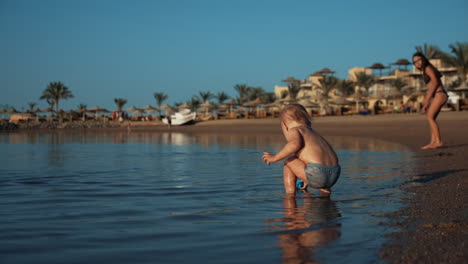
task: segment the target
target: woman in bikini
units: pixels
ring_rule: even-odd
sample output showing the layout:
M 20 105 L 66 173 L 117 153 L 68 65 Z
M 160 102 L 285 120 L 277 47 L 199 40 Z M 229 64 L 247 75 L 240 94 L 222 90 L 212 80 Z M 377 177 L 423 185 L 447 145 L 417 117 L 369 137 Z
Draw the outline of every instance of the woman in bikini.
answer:
M 443 87 L 441 79 L 442 74 L 436 69 L 422 53 L 418 52 L 413 55 L 413 63 L 417 69 L 422 70 L 422 76 L 427 88 L 426 94 L 422 104 L 421 112 L 426 114 L 426 118 L 430 126 L 431 140 L 429 144 L 420 148 L 422 149 L 434 149 L 442 147 L 443 145 L 438 124 L 437 125 L 436 119 L 443 105 L 447 102 L 448 98 L 447 93 Z

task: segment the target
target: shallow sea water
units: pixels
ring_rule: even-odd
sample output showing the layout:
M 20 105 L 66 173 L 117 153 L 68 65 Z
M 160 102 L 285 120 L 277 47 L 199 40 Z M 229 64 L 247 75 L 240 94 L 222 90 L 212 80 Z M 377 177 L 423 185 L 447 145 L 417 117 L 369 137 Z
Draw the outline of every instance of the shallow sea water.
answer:
M 296 199 L 285 199 L 282 180 L 282 164 L 275 164 L 268 166 L 262 163 L 261 156 L 264 151 L 277 152 L 284 143 L 283 137 L 274 135 L 231 135 L 136 132 L 60 132 L 0 133 L 0 259 L 2 263 L 310 263 L 379 263 L 378 251 L 386 241 L 385 234 L 394 230 L 381 223 L 387 221 L 381 214 L 399 209 L 402 193 L 398 188 L 411 173 L 412 154 L 403 146 L 383 141 L 348 137 L 332 137 L 328 138 L 338 153 L 342 167 L 342 175 L 334 187 L 331 198 L 320 197 L 317 192 L 297 193 Z

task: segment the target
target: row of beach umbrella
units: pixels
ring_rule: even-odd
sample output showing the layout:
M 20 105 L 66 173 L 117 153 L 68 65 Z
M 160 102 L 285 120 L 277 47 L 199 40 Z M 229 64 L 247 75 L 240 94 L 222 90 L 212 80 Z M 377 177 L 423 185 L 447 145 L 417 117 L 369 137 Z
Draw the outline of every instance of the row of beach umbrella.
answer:
M 245 108 L 266 107 L 266 108 L 277 107 L 282 105 L 296 102 L 301 104 L 308 108 L 318 107 L 319 105 L 311 101 L 307 98 L 293 99 L 287 98 L 280 99 L 273 103 L 265 104 L 258 98 L 243 104 L 240 104 L 231 98 L 229 101 L 225 102 L 218 107 L 220 109 L 228 109 L 232 113 L 234 106 L 241 106 Z M 175 108 L 167 104 L 165 104 L 159 109 L 150 105 L 139 108 L 132 106 L 126 109 L 134 114 L 140 114 L 158 112 L 164 110 L 167 114 L 175 112 Z M 6 114 L 25 113 L 29 114 L 46 113 L 51 113 L 56 111 L 51 108 L 41 109 L 37 108 L 33 110 L 27 110 L 23 112 L 20 112 L 13 108 L 8 109 L 0 109 L 0 114 Z M 68 114 L 77 113 L 92 113 L 96 114 L 101 113 L 111 113 L 107 109 L 96 106 L 96 107 L 88 109 L 62 111 L 60 112 Z M 209 111 L 217 106 L 210 101 L 206 101 L 198 106 L 199 110 Z M 330 101 L 331 104 L 346 105 L 354 103 L 343 98 L 339 98 L 334 101 Z M 189 104 L 185 103 L 176 107 L 179 111 L 183 109 L 190 109 L 191 107 Z
M 298 103 L 307 108 L 319 108 L 320 104 L 311 101 L 309 96 L 296 99 L 293 99 L 288 96 L 272 103 L 266 104 L 264 103 L 258 98 L 243 104 L 240 104 L 232 98 L 229 100 L 218 106 L 208 100 L 198 105 L 198 110 L 201 112 L 209 112 L 216 107 L 221 110 L 225 110 L 233 113 L 235 107 L 239 106 L 243 109 L 251 110 L 256 107 L 257 111 L 262 108 L 275 109 L 280 109 L 282 105 L 293 103 Z M 159 109 L 150 105 L 139 108 L 132 106 L 126 109 L 134 114 L 141 114 L 159 112 L 163 110 L 167 115 L 175 112 L 176 108 L 166 104 Z M 338 97 L 328 101 L 328 104 L 340 106 L 351 105 L 357 103 L 362 103 L 367 100 L 364 98 L 354 98 L 350 100 L 343 97 Z M 8 109 L 0 109 L 0 114 L 5 114 L 26 113 L 30 114 L 45 113 L 50 113 L 55 112 L 52 108 L 28 110 L 23 112 L 20 112 L 13 108 Z M 97 115 L 100 113 L 110 113 L 108 109 L 97 107 L 86 109 L 62 111 L 61 112 L 66 114 L 81 113 L 93 113 Z M 189 104 L 185 103 L 177 106 L 178 111 L 192 108 Z

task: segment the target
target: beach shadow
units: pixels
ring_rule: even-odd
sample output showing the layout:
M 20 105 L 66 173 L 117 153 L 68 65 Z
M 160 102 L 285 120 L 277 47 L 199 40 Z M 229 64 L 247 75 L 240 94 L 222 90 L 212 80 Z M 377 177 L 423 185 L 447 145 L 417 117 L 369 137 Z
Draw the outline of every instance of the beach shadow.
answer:
M 438 151 L 439 152 L 427 153 L 415 156 L 420 158 L 437 157 L 442 157 L 446 156 L 449 157 L 455 155 L 451 152 L 448 152 Z M 437 149 L 439 150 L 442 148 Z
M 466 170 L 459 169 L 457 170 L 451 170 L 436 172 L 428 174 L 417 175 L 418 179 L 409 182 L 414 183 L 425 183 L 438 179 L 445 177 L 451 174 L 460 172 L 464 171 L 468 171 Z
M 453 148 L 464 147 L 468 146 L 468 143 L 462 143 L 460 144 L 446 145 L 440 148 L 440 149 L 447 148 Z

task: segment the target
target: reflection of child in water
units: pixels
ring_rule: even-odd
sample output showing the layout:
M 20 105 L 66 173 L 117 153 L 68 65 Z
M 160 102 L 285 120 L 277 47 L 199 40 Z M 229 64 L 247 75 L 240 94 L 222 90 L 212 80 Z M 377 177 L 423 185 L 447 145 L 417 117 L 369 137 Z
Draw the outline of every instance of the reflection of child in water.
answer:
M 271 154 L 265 151 L 262 157 L 263 161 L 268 164 L 282 160 L 287 158 L 283 170 L 284 183 L 286 194 L 295 196 L 296 186 L 296 179 L 301 179 L 304 183 L 303 190 L 309 185 L 314 188 L 319 189 L 323 193 L 329 195 L 331 192 L 330 188 L 334 185 L 340 176 L 341 168 L 338 162 L 338 157 L 330 144 L 314 130 L 311 127 L 310 117 L 304 107 L 298 104 L 294 104 L 285 106 L 280 115 L 282 131 L 288 143 L 276 154 Z
M 319 251 L 318 247 L 324 246 L 338 239 L 341 235 L 340 229 L 341 223 L 334 223 L 333 220 L 339 218 L 341 215 L 335 202 L 328 197 L 317 198 L 305 197 L 303 206 L 298 206 L 296 202 L 296 198 L 290 197 L 284 198 L 284 218 L 278 219 L 266 219 L 266 222 L 284 221 L 284 231 L 278 235 L 279 241 L 279 247 L 283 250 L 282 258 L 284 263 L 314 263 L 313 255 Z

